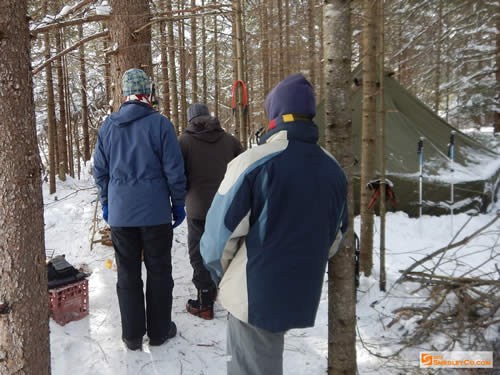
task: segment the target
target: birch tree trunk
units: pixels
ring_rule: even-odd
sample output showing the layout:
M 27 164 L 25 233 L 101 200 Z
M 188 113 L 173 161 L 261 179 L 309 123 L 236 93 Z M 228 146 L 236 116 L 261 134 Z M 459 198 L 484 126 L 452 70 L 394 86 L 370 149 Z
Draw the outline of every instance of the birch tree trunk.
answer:
M 371 197 L 371 193 L 366 187 L 368 182 L 374 178 L 375 172 L 376 140 L 376 97 L 377 93 L 376 82 L 376 19 L 377 1 L 373 0 L 363 0 L 363 16 L 364 20 L 363 31 L 363 43 L 362 56 L 363 66 L 362 93 L 363 97 L 362 104 L 362 141 L 361 164 L 361 179 L 360 186 L 361 196 L 360 203 L 361 227 L 360 250 L 360 268 L 366 276 L 370 276 L 373 265 L 373 226 L 374 222 L 373 213 L 373 209 L 367 208 Z
M 33 95 L 33 86 L 30 68 L 30 38 L 27 15 L 27 2 L 16 0 L 0 0 L 0 46 L 1 50 L 0 61 L 0 129 L 0 203 L 0 374 L 5 375 L 46 375 L 50 374 L 50 362 L 47 284 L 47 274 L 45 261 L 43 208 L 40 170 L 41 162 L 37 144 Z
M 112 16 L 109 24 L 112 43 L 117 49 L 116 53 L 112 53 L 111 60 L 112 88 L 113 112 L 119 109 L 122 99 L 122 89 L 121 85 L 123 73 L 129 69 L 134 68 L 138 68 L 143 70 L 151 77 L 152 73 L 151 38 L 151 28 L 148 27 L 138 33 L 134 33 L 134 31 L 148 22 L 150 18 L 149 0 L 111 0 L 112 11 Z
M 351 100 L 351 13 L 349 0 L 326 0 L 323 9 L 323 35 L 325 59 L 324 76 L 326 81 L 325 102 L 326 147 L 334 155 L 348 176 L 349 184 L 349 228 L 345 236 L 344 245 L 339 251 L 328 263 L 328 374 L 356 375 L 356 296 L 354 272 L 354 258 L 355 254 L 353 228 L 352 167 L 354 158 L 352 151 L 352 123 Z

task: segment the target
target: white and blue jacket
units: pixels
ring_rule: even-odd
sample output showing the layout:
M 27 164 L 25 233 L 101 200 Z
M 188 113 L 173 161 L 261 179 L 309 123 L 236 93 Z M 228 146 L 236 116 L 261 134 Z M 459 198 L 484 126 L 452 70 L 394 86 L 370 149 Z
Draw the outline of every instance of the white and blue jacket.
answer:
M 231 162 L 207 215 L 205 231 L 201 241 L 201 253 L 205 263 L 219 287 L 219 301 L 235 317 L 254 326 L 273 332 L 313 326 L 319 303 L 328 257 L 335 252 L 347 228 L 347 178 L 335 159 L 318 145 L 318 127 L 311 121 L 296 121 L 281 124 L 267 134 L 264 144 L 246 151 Z

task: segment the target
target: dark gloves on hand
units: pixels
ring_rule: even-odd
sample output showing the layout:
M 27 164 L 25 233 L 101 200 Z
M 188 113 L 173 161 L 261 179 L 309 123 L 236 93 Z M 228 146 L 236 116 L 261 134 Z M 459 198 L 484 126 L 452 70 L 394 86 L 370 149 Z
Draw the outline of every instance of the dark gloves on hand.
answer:
M 175 228 L 181 224 L 185 218 L 186 216 L 186 214 L 184 206 L 175 206 L 173 207 L 172 208 L 172 212 L 174 221 L 173 228 Z
M 106 222 L 107 224 L 108 220 L 108 205 L 103 205 L 102 208 L 103 214 L 103 218 Z

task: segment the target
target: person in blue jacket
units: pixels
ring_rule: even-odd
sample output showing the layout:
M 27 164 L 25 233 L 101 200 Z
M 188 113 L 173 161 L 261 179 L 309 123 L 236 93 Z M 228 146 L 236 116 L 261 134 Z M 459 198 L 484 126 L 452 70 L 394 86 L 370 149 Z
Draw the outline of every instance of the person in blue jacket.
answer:
M 318 128 L 313 121 L 315 114 L 315 101 L 313 89 L 308 81 L 300 74 L 294 74 L 281 81 L 268 95 L 265 102 L 266 114 L 270 121 L 268 133 L 260 140 L 262 144 L 243 153 L 229 163 L 227 171 L 207 214 L 205 231 L 201 241 L 201 254 L 207 267 L 218 285 L 220 302 L 229 312 L 227 334 L 229 360 L 227 374 L 281 375 L 285 332 L 290 329 L 314 326 L 328 259 L 336 252 L 347 229 L 347 177 L 335 159 L 318 145 Z
M 172 275 L 171 254 L 173 231 L 185 218 L 185 179 L 183 159 L 173 125 L 170 121 L 151 107 L 151 81 L 145 72 L 139 69 L 130 69 L 124 73 L 122 85 L 124 101 L 119 110 L 108 117 L 100 127 L 94 155 L 94 176 L 103 210 L 103 216 L 110 226 L 117 267 L 117 290 L 122 326 L 122 339 L 130 350 L 142 349 L 143 337 L 147 331 L 150 346 L 161 345 L 177 333 L 176 324 L 171 320 L 173 281 Z M 146 305 L 144 299 L 141 271 L 141 252 L 147 270 L 146 293 Z

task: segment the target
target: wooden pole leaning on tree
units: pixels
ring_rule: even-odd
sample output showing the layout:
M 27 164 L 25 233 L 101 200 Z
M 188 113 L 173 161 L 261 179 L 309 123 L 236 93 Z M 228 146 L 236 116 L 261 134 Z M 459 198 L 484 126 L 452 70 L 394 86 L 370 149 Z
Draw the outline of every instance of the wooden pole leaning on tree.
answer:
M 379 157 L 380 179 L 380 272 L 379 289 L 386 292 L 386 280 L 385 257 L 386 253 L 385 249 L 386 231 L 386 185 L 385 162 L 385 114 L 384 91 L 384 80 L 385 76 L 384 65 L 384 57 L 385 53 L 384 48 L 384 0 L 379 0 L 378 7 L 378 41 L 377 45 L 378 49 L 379 85 L 379 99 L 378 103 L 379 123 Z
M 375 173 L 376 137 L 376 99 L 377 95 L 376 80 L 377 80 L 376 69 L 376 1 L 372 0 L 363 0 L 363 46 L 362 53 L 363 57 L 362 100 L 362 135 L 361 158 L 361 176 L 360 191 L 361 195 L 360 204 L 361 227 L 360 246 L 360 269 L 367 277 L 371 275 L 373 264 L 373 221 L 374 223 L 373 211 L 369 206 L 371 195 L 367 187 L 369 182 L 373 179 Z

